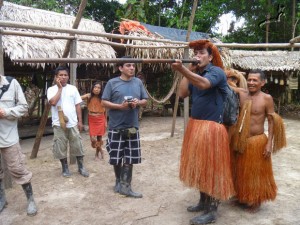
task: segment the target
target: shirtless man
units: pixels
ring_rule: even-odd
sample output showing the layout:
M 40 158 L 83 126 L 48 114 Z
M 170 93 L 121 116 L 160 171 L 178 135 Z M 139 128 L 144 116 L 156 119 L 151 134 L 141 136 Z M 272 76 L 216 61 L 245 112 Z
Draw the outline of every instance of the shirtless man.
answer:
M 235 187 L 237 194 L 237 198 L 239 203 L 245 204 L 250 211 L 254 212 L 258 210 L 262 202 L 275 199 L 277 191 L 277 188 L 274 180 L 271 157 L 274 122 L 273 120 L 274 108 L 273 98 L 269 95 L 261 91 L 261 89 L 265 83 L 265 74 L 260 70 L 253 70 L 249 72 L 247 81 L 248 91 L 240 88 L 234 89 L 239 93 L 242 110 L 240 112 L 240 117 L 237 126 L 237 130 L 234 135 L 233 142 L 234 150 L 238 152 L 236 156 L 236 172 Z M 264 133 L 264 123 L 267 117 L 268 123 L 268 137 Z

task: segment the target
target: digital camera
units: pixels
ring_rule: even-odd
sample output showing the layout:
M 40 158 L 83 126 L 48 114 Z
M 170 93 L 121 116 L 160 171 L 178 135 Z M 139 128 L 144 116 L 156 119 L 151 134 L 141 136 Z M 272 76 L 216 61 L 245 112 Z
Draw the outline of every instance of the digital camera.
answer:
M 124 100 L 128 102 L 132 102 L 133 101 L 133 97 L 131 96 L 124 96 Z

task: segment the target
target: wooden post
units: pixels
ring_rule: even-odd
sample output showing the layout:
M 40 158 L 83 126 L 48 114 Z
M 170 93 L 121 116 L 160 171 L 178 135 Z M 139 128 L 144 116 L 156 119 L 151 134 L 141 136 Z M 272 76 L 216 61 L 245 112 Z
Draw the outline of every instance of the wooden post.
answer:
M 2 167 L 4 174 L 4 187 L 7 188 L 11 188 L 12 186 L 12 180 L 10 175 L 8 171 L 6 163 L 1 156 L 1 153 L 0 155 L 0 167 Z M 4 55 L 2 43 L 2 36 L 0 33 L 0 72 L 3 76 L 4 74 L 4 61 L 3 57 Z
M 70 63 L 70 84 L 76 86 L 75 81 L 76 83 L 76 74 L 77 64 L 75 63 Z M 77 52 L 77 42 L 76 40 L 72 40 L 71 42 L 70 55 L 71 58 L 76 58 Z
M 179 77 L 176 90 L 175 105 L 173 111 L 173 119 L 172 124 L 171 137 L 173 137 L 174 136 L 175 128 L 177 114 L 179 102 L 179 85 L 182 78 L 182 75 L 180 75 L 180 79 Z
M 70 63 L 70 84 L 76 86 L 75 81 L 76 83 L 76 74 L 77 64 L 75 63 Z M 77 42 L 76 40 L 72 40 L 71 42 L 70 51 L 70 57 L 72 58 L 76 58 L 77 52 Z M 71 154 L 69 155 L 70 163 L 71 164 L 75 164 L 76 162 L 76 158 L 75 156 L 71 156 Z
M 30 159 L 33 159 L 37 157 L 37 154 L 39 149 L 40 143 L 44 133 L 45 128 L 48 118 L 49 113 L 51 108 L 51 106 L 47 101 L 45 109 L 41 118 L 40 123 L 36 136 L 33 148 L 31 154 Z

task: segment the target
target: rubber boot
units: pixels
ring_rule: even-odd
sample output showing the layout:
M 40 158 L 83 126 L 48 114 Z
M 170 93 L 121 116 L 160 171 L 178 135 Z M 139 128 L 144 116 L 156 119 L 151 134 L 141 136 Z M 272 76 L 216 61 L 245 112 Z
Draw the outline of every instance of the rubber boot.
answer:
M 63 158 L 65 159 L 60 159 L 60 161 L 62 165 L 62 173 L 63 177 L 70 177 L 71 175 L 71 173 L 69 171 L 67 158 Z
M 114 165 L 114 169 L 116 181 L 114 188 L 114 192 L 117 193 L 121 192 L 120 191 L 120 181 L 121 171 L 122 167 L 121 164 L 117 164 L 119 165 Z
M 200 193 L 200 198 L 198 204 L 193 206 L 189 206 L 187 209 L 188 212 L 199 212 L 205 210 L 205 206 L 206 200 L 207 195 L 205 193 L 201 192 Z
M 76 156 L 77 160 L 78 167 L 78 171 L 81 175 L 85 177 L 89 177 L 89 175 L 88 171 L 84 168 L 83 163 L 83 156 Z
M 212 197 L 208 196 L 207 199 L 208 200 L 206 208 L 204 214 L 201 215 L 193 218 L 190 222 L 191 225 L 198 225 L 214 223 L 216 220 L 216 216 L 217 208 L 220 202 Z
M 37 213 L 37 208 L 33 198 L 33 193 L 31 183 L 25 183 L 27 184 L 23 184 L 22 187 L 24 191 L 27 198 L 27 204 L 28 202 L 27 211 L 27 215 L 30 216 L 35 216 Z
M 7 204 L 5 193 L 4 187 L 2 185 L 2 179 L 0 179 L 0 212 L 4 209 Z
M 143 197 L 142 194 L 134 192 L 131 189 L 132 172 L 133 166 L 131 165 L 123 165 L 121 172 L 120 189 L 119 193 L 128 197 L 138 198 L 142 198 Z

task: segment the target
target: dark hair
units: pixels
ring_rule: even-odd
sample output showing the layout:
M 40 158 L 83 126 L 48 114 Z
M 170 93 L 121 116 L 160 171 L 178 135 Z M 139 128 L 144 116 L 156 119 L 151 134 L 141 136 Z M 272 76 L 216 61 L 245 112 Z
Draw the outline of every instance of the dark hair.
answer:
M 252 69 L 254 70 L 250 70 L 248 74 L 248 76 L 251 72 L 251 74 L 255 73 L 253 74 L 259 74 L 260 75 L 260 79 L 263 81 L 264 81 L 266 77 L 265 76 L 264 72 L 260 69 Z
M 128 62 L 119 62 L 118 64 L 117 62 L 117 67 L 122 66 L 122 68 L 124 64 Z M 121 59 L 132 59 L 132 57 L 130 56 L 125 56 L 121 57 Z
M 67 71 L 67 72 L 69 76 L 69 69 L 67 67 L 63 66 L 60 66 L 56 68 L 55 71 L 55 75 L 56 75 L 61 71 Z
M 93 83 L 90 94 L 91 94 L 91 99 L 94 95 L 95 97 L 95 94 L 93 92 L 94 87 L 98 84 L 100 85 L 101 90 L 98 96 L 100 100 L 101 100 L 103 92 L 103 87 L 102 82 L 98 81 L 94 82 L 96 83 Z
M 212 55 L 212 51 L 211 47 L 207 47 L 207 51 L 209 55 Z

